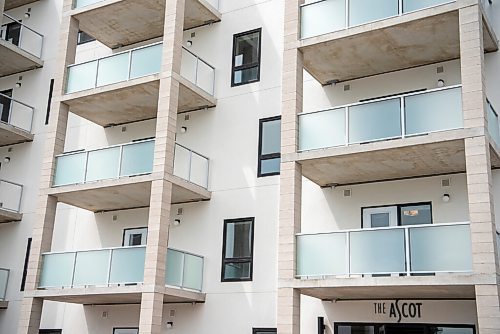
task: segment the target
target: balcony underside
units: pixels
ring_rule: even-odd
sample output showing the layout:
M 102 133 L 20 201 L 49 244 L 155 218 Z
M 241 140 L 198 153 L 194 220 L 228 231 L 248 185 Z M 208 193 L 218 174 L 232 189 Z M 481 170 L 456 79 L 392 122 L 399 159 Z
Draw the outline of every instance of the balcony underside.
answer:
M 400 16 L 339 31 L 316 37 L 306 39 L 301 42 L 300 48 L 304 56 L 304 68 L 323 85 L 336 81 L 346 81 L 379 74 L 460 58 L 459 27 L 459 13 L 456 2 Z M 486 52 L 492 52 L 498 50 L 496 39 L 485 19 L 484 24 L 484 48 Z
M 0 147 L 3 146 L 11 145 L 26 142 L 33 141 L 33 134 L 23 130 L 4 123 L 0 121 Z
M 79 28 L 92 36 L 110 48 L 115 48 L 132 44 L 162 36 L 163 31 L 165 8 L 165 0 L 105 0 L 92 5 L 80 8 L 75 10 L 73 15 L 79 22 Z M 187 0 L 186 5 L 184 29 L 188 29 L 214 22 L 220 21 L 221 14 L 203 0 Z
M 76 288 L 38 290 L 29 295 L 53 301 L 89 305 L 125 304 L 141 304 L 141 294 L 145 291 L 142 285 L 133 285 L 129 286 L 98 287 Z M 164 292 L 164 303 L 188 303 L 199 302 L 201 303 L 205 301 L 205 294 L 201 293 L 166 287 Z
M 32 3 L 33 3 L 39 0 L 6 0 L 5 3 L 4 10 L 6 11 L 15 8 Z
M 0 76 L 6 76 L 30 70 L 42 67 L 43 65 L 43 61 L 25 51 L 10 43 L 0 38 Z
M 8 307 L 9 302 L 7 301 L 0 301 L 0 310 L 5 309 L 9 308 Z
M 17 221 L 21 221 L 23 215 L 20 213 L 15 212 L 3 209 L 0 208 L 0 224 L 8 223 Z
M 64 95 L 63 102 L 69 106 L 71 112 L 86 119 L 102 126 L 106 126 L 129 123 L 144 120 L 155 118 L 157 114 L 159 90 L 159 76 L 156 74 L 140 78 L 83 91 Z M 180 84 L 178 112 L 183 112 L 202 109 L 215 106 L 216 104 L 216 99 L 198 87 L 182 77 L 177 77 Z
M 151 183 L 153 179 L 151 175 L 144 175 L 135 177 L 98 181 L 92 183 L 64 186 L 53 188 L 48 193 L 58 198 L 58 201 L 80 208 L 95 212 L 111 211 L 144 207 L 148 207 L 150 203 Z M 173 204 L 202 201 L 210 199 L 210 192 L 205 189 L 171 175 L 169 181 L 173 182 L 172 199 Z
M 352 184 L 426 176 L 465 172 L 464 138 L 480 134 L 480 129 L 469 129 L 467 130 L 456 130 L 434 133 L 410 138 L 390 140 L 304 152 L 296 154 L 296 161 L 302 165 L 302 172 L 304 176 L 321 186 L 347 185 Z M 499 159 L 492 159 L 493 168 L 499 165 Z M 290 160 L 286 156 L 284 160 Z

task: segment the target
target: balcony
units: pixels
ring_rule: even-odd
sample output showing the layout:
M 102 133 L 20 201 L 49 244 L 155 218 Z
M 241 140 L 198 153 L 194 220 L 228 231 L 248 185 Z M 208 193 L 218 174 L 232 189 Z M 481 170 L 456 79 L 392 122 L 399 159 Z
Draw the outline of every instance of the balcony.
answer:
M 49 192 L 61 202 L 95 212 L 109 211 L 143 207 L 149 207 L 152 181 L 162 176 L 153 176 L 154 140 L 148 140 L 113 146 L 93 151 L 81 151 L 66 153 L 56 157 L 56 169 L 54 178 L 53 187 Z M 210 193 L 207 189 L 208 185 L 209 159 L 176 143 L 174 166 L 174 175 L 169 175 L 169 181 L 173 182 L 172 200 L 173 204 L 210 200 Z
M 153 0 L 75 0 L 74 9 L 71 14 L 79 21 L 79 28 L 92 36 L 110 48 L 116 48 L 163 36 L 164 30 L 165 1 Z M 218 0 L 186 0 L 184 20 L 184 30 L 220 21 L 222 16 L 218 11 Z
M 465 171 L 464 138 L 477 135 L 477 129 L 463 129 L 463 120 L 460 85 L 400 95 L 347 105 L 317 112 L 299 114 L 299 152 L 284 158 L 302 163 L 304 176 L 321 186 L 341 185 L 433 175 L 461 172 Z
M 126 123 L 155 118 L 157 113 L 159 90 L 159 74 L 161 67 L 162 43 L 158 43 L 118 53 L 92 61 L 68 66 L 66 93 L 62 101 L 70 106 L 70 111 L 99 125 L 106 126 Z M 215 106 L 214 89 L 215 69 L 192 53 L 183 49 L 181 76 L 175 76 L 180 83 L 179 104 L 178 112 L 182 112 L 207 108 Z
M 17 221 L 21 221 L 22 217 L 20 210 L 23 190 L 23 186 L 15 183 L 3 180 L 0 180 L 0 224 L 12 222 Z
M 0 119 L 0 146 L 11 145 L 31 141 L 33 140 L 32 127 L 34 108 L 9 96 L 0 93 L 0 110 L 1 114 Z
M 43 43 L 43 36 L 27 26 L 8 15 L 3 12 L 3 20 L 0 29 L 0 59 L 3 59 L 0 63 L 0 76 L 6 76 L 42 67 L 44 62 L 41 60 Z
M 39 0 L 5 0 L 4 10 L 6 11 L 11 9 L 26 5 L 37 1 Z
M 369 296 L 373 298 L 423 298 L 430 297 L 457 298 L 474 296 L 474 279 L 472 273 L 472 251 L 469 222 L 446 224 L 418 225 L 398 227 L 350 230 L 318 234 L 300 234 L 296 236 L 297 258 L 296 281 L 295 286 L 302 289 L 302 293 L 325 300 L 331 300 L 347 298 L 363 298 Z
M 3 309 L 7 309 L 8 307 L 8 302 L 6 299 L 6 294 L 7 290 L 10 271 L 10 270 L 2 268 L 0 268 L 0 310 Z
M 72 303 L 97 305 L 104 304 L 141 303 L 141 293 L 146 290 L 143 284 L 146 246 L 139 247 L 125 247 L 73 252 L 49 253 L 43 254 L 43 262 L 38 290 L 34 292 L 34 296 L 49 300 Z M 200 256 L 173 249 L 167 249 L 167 267 L 165 283 L 164 298 L 164 303 L 187 302 L 204 302 L 205 297 L 202 292 L 204 259 Z
M 403 1 L 393 0 L 366 1 L 358 0 L 322 0 L 311 1 L 301 6 L 301 41 L 299 47 L 304 56 L 304 68 L 322 84 L 346 81 L 358 78 L 460 58 L 459 27 L 459 3 L 453 0 L 407 0 Z M 497 39 L 487 20 L 484 20 L 484 52 L 498 51 Z

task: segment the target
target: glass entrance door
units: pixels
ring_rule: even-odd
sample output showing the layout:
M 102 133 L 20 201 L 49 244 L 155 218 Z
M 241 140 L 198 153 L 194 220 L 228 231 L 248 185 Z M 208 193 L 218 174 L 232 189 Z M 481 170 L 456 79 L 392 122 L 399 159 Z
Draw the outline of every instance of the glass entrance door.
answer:
M 363 209 L 363 228 L 373 228 L 394 227 L 398 225 L 398 213 L 397 206 L 388 206 L 386 207 L 367 208 Z

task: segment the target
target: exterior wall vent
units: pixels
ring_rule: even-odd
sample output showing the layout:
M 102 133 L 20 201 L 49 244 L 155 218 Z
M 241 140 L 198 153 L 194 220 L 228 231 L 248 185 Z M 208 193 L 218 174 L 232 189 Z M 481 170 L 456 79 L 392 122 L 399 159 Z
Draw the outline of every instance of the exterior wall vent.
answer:
M 449 178 L 445 178 L 447 179 L 442 179 L 441 182 L 441 187 L 446 188 L 451 186 L 451 179 Z
M 352 195 L 352 190 L 350 189 L 344 189 L 343 192 L 343 196 L 346 197 L 351 197 Z

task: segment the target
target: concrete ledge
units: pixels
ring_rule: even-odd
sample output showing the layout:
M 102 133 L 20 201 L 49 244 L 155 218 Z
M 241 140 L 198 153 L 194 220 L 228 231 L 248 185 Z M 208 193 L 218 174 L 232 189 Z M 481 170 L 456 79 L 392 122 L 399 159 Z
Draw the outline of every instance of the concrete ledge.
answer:
M 15 8 L 32 3 L 33 3 L 39 0 L 5 0 L 5 4 L 4 9 L 6 11 Z
M 362 277 L 340 278 L 314 279 L 308 280 L 304 279 L 284 280 L 279 281 L 279 288 L 295 288 L 300 290 L 302 294 L 325 300 L 352 299 L 382 299 L 386 298 L 393 299 L 425 298 L 446 299 L 460 298 L 471 299 L 475 299 L 475 284 L 486 284 L 486 282 L 494 281 L 494 278 L 483 277 L 471 274 L 439 274 L 435 276 L 386 277 Z
M 17 221 L 21 221 L 23 215 L 20 213 L 15 212 L 3 209 L 0 208 L 0 224 L 13 222 Z
M 0 147 L 3 146 L 11 145 L 20 143 L 33 141 L 34 135 L 31 133 L 22 129 L 13 126 L 6 123 L 0 122 Z
M 215 107 L 217 102 L 216 98 L 194 84 L 180 75 L 174 74 L 174 78 L 178 81 L 180 85 L 179 94 L 179 101 L 178 112 L 180 113 L 208 108 Z
M 3 309 L 7 309 L 8 307 L 9 302 L 7 301 L 0 301 L 0 310 Z
M 43 61 L 35 56 L 8 42 L 0 38 L 0 59 L 2 60 L 0 63 L 0 76 L 6 76 L 30 70 L 42 67 L 43 65 Z
M 167 175 L 167 180 L 172 182 L 173 186 L 172 195 L 172 204 L 178 204 L 210 200 L 211 196 L 211 192 L 204 188 L 174 175 Z

